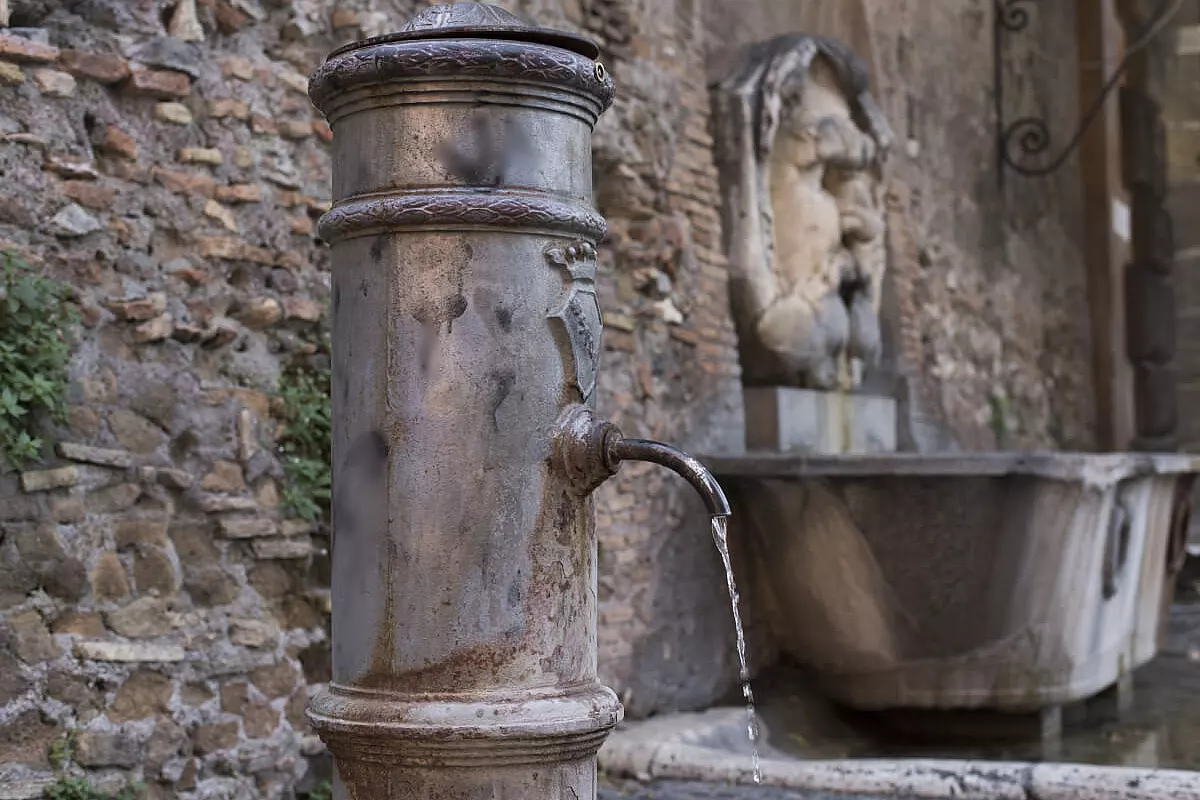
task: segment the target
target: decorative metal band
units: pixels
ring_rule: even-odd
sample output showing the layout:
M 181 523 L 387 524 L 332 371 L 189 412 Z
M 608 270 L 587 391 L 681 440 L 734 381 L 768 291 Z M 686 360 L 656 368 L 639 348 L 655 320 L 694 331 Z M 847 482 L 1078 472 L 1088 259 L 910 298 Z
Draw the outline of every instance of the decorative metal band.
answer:
M 598 730 L 551 737 L 540 740 L 513 738 L 411 739 L 381 739 L 371 734 L 323 734 L 332 754 L 339 760 L 385 765 L 389 767 L 492 767 L 571 762 L 594 756 L 608 736 L 614 725 Z
M 465 192 L 457 194 L 412 195 L 355 200 L 339 204 L 323 216 L 319 224 L 319 236 L 328 243 L 376 232 L 407 228 L 476 226 L 541 230 L 578 236 L 594 241 L 601 239 L 606 231 L 605 219 L 589 207 L 545 198 L 516 196 L 493 192 Z
M 327 116 L 331 114 L 335 98 L 352 89 L 403 79 L 468 78 L 492 78 L 543 83 L 555 88 L 574 90 L 598 103 L 597 116 L 611 105 L 614 94 L 614 85 L 611 77 L 600 63 L 564 49 L 528 43 L 499 40 L 429 40 L 405 43 L 397 42 L 356 49 L 333 57 L 317 70 L 310 81 L 309 94 L 314 104 Z
M 563 695 L 510 700 L 463 697 L 459 699 L 366 695 L 337 686 L 314 697 L 306 716 L 338 760 L 400 767 L 437 765 L 478 767 L 571 761 L 593 756 L 623 715 L 619 701 L 609 689 L 585 686 Z

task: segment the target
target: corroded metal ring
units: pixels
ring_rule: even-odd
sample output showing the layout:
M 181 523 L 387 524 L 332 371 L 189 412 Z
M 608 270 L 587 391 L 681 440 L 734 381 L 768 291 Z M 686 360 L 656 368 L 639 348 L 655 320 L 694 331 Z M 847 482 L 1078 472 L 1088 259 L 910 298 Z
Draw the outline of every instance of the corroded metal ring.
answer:
M 541 84 L 553 89 L 574 91 L 594 101 L 596 118 L 612 104 L 615 86 L 607 71 L 583 55 L 557 47 L 512 41 L 490 41 L 449 39 L 389 43 L 359 48 L 334 56 L 316 71 L 310 81 L 309 92 L 313 103 L 332 121 L 337 115 L 337 109 L 353 90 L 410 79 L 471 78 Z
M 593 241 L 601 240 L 606 230 L 605 218 L 588 207 L 547 198 L 473 192 L 376 198 L 351 199 L 340 203 L 323 216 L 318 227 L 320 238 L 331 244 L 343 239 L 406 228 L 450 228 L 468 226 L 492 226 L 509 229 L 533 229 L 577 236 Z

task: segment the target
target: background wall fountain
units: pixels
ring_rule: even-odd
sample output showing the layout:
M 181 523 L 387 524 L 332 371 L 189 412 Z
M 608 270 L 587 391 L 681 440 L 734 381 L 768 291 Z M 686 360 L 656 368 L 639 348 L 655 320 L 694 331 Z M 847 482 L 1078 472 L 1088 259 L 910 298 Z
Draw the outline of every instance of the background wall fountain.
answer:
M 734 313 L 743 363 L 749 455 L 711 458 L 713 469 L 731 487 L 736 522 L 756 553 L 751 570 L 767 584 L 780 649 L 814 670 L 825 690 L 842 703 L 861 708 L 990 708 L 1016 712 L 1049 712 L 1114 686 L 1127 689 L 1129 673 L 1152 658 L 1183 558 L 1191 487 L 1200 461 L 1183 456 L 897 452 L 895 382 L 871 376 L 902 327 L 893 306 L 880 320 L 888 257 L 883 195 L 885 156 L 894 136 L 870 93 L 867 67 L 846 46 L 825 37 L 796 35 L 772 39 L 745 49 L 713 96 Z

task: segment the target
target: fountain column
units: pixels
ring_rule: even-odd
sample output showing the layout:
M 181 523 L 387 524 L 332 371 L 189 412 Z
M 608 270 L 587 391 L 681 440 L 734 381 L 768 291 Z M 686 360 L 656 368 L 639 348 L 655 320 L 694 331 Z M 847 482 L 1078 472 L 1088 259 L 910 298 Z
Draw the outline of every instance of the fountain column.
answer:
M 605 223 L 592 207 L 591 133 L 613 98 L 613 85 L 592 43 L 566 33 L 530 27 L 501 9 L 473 2 L 428 8 L 399 32 L 336 50 L 310 80 L 310 96 L 334 129 L 333 208 L 320 222 L 320 236 L 332 246 L 334 336 L 333 682 L 311 705 L 308 718 L 331 750 L 336 766 L 335 798 L 359 800 L 577 800 L 595 797 L 595 753 L 623 712 L 615 695 L 596 680 L 596 547 L 590 490 L 612 472 L 596 450 L 607 431 L 589 413 L 600 351 L 601 317 L 596 297 L 596 245 Z M 581 436 L 573 467 L 561 458 L 564 424 Z

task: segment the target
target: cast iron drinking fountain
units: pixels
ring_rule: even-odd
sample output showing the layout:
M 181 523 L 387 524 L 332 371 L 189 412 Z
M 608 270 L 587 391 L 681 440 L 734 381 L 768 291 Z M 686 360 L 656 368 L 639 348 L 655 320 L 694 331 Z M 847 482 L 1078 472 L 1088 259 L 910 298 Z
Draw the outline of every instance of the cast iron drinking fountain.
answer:
M 596 541 L 591 493 L 629 459 L 660 463 L 692 482 L 715 518 L 730 512 L 719 486 L 697 461 L 663 444 L 627 439 L 592 411 L 603 325 L 596 292 L 596 248 L 606 224 L 592 206 L 591 134 L 615 91 L 595 44 L 571 34 L 532 27 L 493 5 L 458 3 L 428 8 L 395 34 L 354 43 L 334 52 L 310 81 L 310 96 L 334 129 L 333 208 L 320 222 L 320 235 L 332 247 L 333 292 L 334 530 L 332 587 L 333 682 L 310 705 L 309 719 L 334 756 L 338 800 L 583 799 L 596 797 L 596 751 L 623 714 L 616 695 L 597 681 Z

